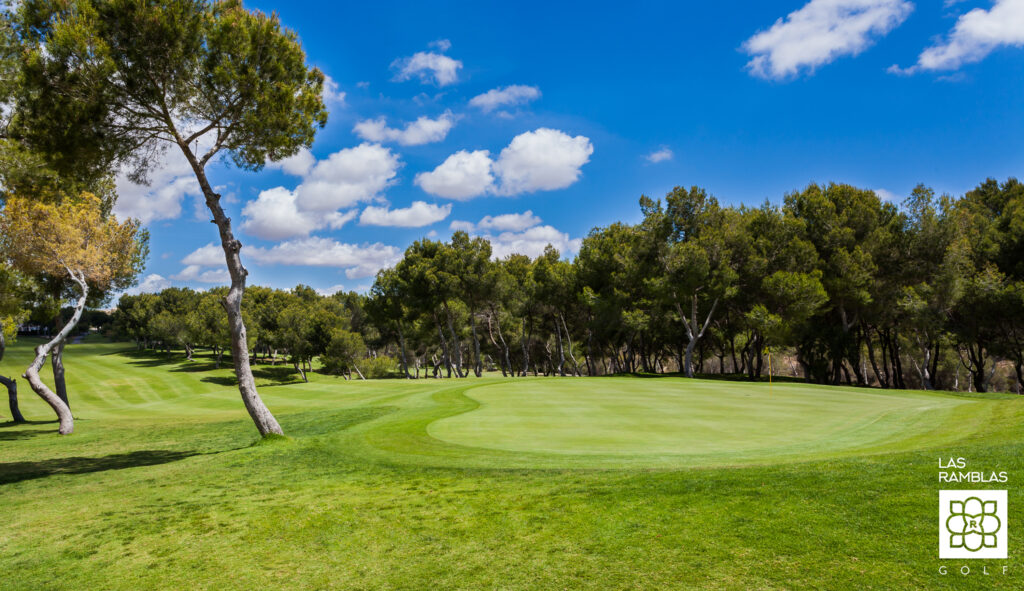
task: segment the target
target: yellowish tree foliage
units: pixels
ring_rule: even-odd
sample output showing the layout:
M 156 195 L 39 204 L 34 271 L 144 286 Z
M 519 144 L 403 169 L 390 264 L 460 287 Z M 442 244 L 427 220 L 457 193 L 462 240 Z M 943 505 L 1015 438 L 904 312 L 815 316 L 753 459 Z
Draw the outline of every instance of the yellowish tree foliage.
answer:
M 60 200 L 31 199 L 15 196 L 7 198 L 5 207 L 0 213 L 0 254 L 18 271 L 30 276 L 45 275 L 68 280 L 77 285 L 79 293 L 72 318 L 52 340 L 36 348 L 36 356 L 24 374 L 33 390 L 52 407 L 60 422 L 59 431 L 63 435 L 73 432 L 73 418 L 67 405 L 42 382 L 38 372 L 48 354 L 70 334 L 80 319 L 91 289 L 104 290 L 126 286 L 141 269 L 146 253 L 147 237 L 136 220 L 120 222 L 112 216 L 104 216 L 102 200 L 92 193 L 84 193 L 77 197 Z
M 144 261 L 145 249 L 144 235 L 136 220 L 120 222 L 112 216 L 104 217 L 101 199 L 90 193 L 84 193 L 78 197 L 58 204 L 20 197 L 7 198 L 6 207 L 0 214 L 0 248 L 14 268 L 28 275 L 43 274 L 70 279 L 76 283 L 86 282 L 96 289 L 105 290 L 136 274 Z

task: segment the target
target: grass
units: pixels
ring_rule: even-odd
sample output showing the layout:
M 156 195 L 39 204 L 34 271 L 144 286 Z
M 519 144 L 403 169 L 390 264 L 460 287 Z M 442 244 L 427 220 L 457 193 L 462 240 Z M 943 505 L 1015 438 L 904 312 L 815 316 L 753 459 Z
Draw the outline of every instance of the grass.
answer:
M 1024 529 L 1015 526 L 1024 497 L 1016 483 L 1024 465 L 1024 401 L 1011 397 L 825 388 L 794 384 L 751 384 L 671 378 L 538 378 L 348 382 L 314 373 L 309 384 L 295 383 L 287 369 L 259 367 L 260 392 L 290 437 L 259 443 L 226 369 L 214 370 L 209 360 L 134 353 L 124 345 L 89 341 L 68 348 L 66 362 L 77 432 L 60 439 L 47 407 L 22 384 L 22 409 L 33 425 L 0 423 L 0 588 L 7 589 L 423 589 L 791 589 L 1020 588 L 1024 582 Z M 937 557 L 937 492 L 940 488 L 1009 488 L 1010 561 L 939 561 Z M 1009 472 L 1008 485 L 940 484 L 938 460 L 965 456 L 969 470 Z M 0 370 L 9 376 L 28 363 L 31 340 L 12 347 Z M 970 577 L 957 574 L 963 563 L 973 567 Z

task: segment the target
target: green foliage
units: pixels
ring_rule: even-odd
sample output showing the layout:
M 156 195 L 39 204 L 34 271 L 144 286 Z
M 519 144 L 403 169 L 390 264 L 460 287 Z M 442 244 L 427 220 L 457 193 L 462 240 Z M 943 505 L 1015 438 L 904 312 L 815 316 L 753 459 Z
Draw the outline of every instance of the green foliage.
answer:
M 366 346 L 359 334 L 342 328 L 334 328 L 330 334 L 330 339 L 320 360 L 326 372 L 337 375 L 349 374 L 363 363 L 361 359 L 366 353 Z

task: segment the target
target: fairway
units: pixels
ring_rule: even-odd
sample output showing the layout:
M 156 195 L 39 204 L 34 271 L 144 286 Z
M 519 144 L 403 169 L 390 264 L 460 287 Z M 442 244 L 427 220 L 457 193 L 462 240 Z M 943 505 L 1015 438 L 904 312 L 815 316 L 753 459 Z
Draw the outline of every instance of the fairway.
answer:
M 272 588 L 420 589 L 426 579 L 444 589 L 827 588 L 1019 588 L 1024 571 L 997 578 L 939 578 L 935 550 L 936 459 L 949 455 L 965 456 L 971 469 L 1006 469 L 1013 479 L 1024 470 L 1024 406 L 1017 397 L 823 387 L 800 384 L 756 384 L 675 378 L 559 378 L 347 381 L 317 374 L 303 385 L 288 367 L 256 366 L 261 392 L 290 439 L 253 445 L 257 438 L 226 369 L 215 370 L 210 358 L 135 352 L 124 344 L 92 340 L 68 348 L 66 362 L 77 431 L 59 438 L 48 408 L 25 387 L 20 398 L 29 426 L 0 422 L 0 488 L 6 524 L 0 531 L 2 589 Z M 0 371 L 8 375 L 28 360 L 32 341 L 24 340 L 10 349 Z M 1024 530 L 1012 528 L 1010 564 L 1015 564 Z M 1024 503 L 1018 488 L 1010 488 L 1010 507 Z

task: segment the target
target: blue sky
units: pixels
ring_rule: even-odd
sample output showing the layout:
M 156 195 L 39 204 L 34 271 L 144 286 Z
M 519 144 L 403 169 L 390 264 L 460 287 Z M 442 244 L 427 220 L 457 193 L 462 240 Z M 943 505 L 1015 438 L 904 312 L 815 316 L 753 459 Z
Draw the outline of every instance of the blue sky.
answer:
M 410 242 L 425 235 L 445 240 L 456 227 L 491 238 L 497 251 L 535 254 L 551 241 L 570 257 L 590 228 L 639 218 L 637 200 L 641 193 L 660 198 L 675 185 L 702 185 L 725 203 L 757 205 L 814 182 L 844 182 L 879 191 L 884 198 L 900 200 L 920 181 L 949 194 L 961 194 L 988 177 L 1020 176 L 1024 146 L 1024 1 L 799 0 L 734 4 L 669 2 L 607 3 L 367 2 L 248 2 L 248 7 L 279 14 L 283 24 L 299 33 L 309 61 L 330 77 L 329 120 L 309 152 L 255 174 L 216 164 L 209 171 L 235 224 L 252 284 L 289 288 L 300 282 L 324 291 L 368 288 L 378 268 L 391 264 Z M 140 289 L 151 290 L 175 284 L 206 288 L 226 281 L 215 233 L 189 172 L 171 152 L 148 188 L 120 181 L 118 215 L 142 217 L 151 232 L 151 257 Z

